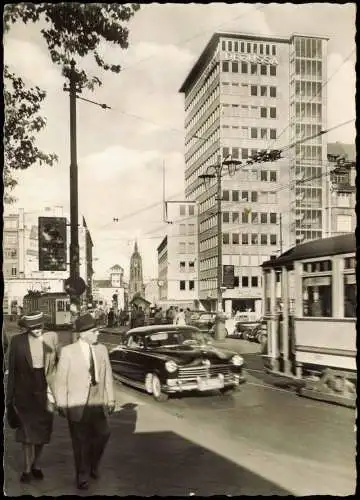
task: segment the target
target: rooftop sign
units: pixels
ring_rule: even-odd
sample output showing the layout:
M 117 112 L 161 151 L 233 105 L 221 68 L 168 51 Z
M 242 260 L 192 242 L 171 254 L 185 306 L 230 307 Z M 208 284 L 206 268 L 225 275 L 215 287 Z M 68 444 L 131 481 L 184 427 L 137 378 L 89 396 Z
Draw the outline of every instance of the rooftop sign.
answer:
M 222 51 L 222 60 L 228 60 L 233 61 L 253 63 L 266 64 L 279 65 L 278 61 L 276 57 L 268 55 L 248 54 L 235 53 L 226 51 L 226 52 Z

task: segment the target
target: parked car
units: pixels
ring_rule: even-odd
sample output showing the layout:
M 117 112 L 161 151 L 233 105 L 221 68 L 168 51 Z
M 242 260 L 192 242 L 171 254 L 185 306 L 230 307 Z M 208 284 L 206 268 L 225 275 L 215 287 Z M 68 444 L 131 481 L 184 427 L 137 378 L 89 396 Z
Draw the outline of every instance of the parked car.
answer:
M 213 327 L 215 323 L 216 313 L 217 312 L 199 311 L 193 311 L 191 315 L 190 321 L 190 325 L 199 328 L 200 330 L 209 332 Z
M 213 347 L 211 337 L 197 328 L 190 326 L 164 325 L 154 325 L 135 328 L 128 331 L 123 345 L 119 345 L 110 351 L 110 360 L 114 374 L 123 382 L 138 388 L 144 389 L 158 401 L 165 401 L 170 394 L 195 390 L 203 392 L 215 390 L 219 390 L 223 393 L 236 389 L 240 383 L 245 382 L 243 371 L 244 360 L 238 353 Z

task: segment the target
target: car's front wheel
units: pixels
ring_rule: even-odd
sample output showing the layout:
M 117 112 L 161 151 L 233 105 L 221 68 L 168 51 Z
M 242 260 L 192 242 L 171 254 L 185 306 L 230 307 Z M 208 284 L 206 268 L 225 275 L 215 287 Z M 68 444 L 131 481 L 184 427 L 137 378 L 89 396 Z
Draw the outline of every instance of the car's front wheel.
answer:
M 162 390 L 161 383 L 159 378 L 156 374 L 152 374 L 151 385 L 151 391 L 153 396 L 155 400 L 159 402 L 163 402 L 167 400 L 169 396 L 165 393 Z

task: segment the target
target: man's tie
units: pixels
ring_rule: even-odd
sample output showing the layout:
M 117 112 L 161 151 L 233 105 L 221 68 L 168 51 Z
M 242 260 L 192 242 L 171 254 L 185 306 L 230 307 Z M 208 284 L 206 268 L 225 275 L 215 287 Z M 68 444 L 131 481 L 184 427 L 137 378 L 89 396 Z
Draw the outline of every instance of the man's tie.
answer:
M 91 385 L 96 385 L 97 381 L 96 382 L 95 367 L 93 356 L 93 351 L 91 345 L 89 349 L 90 359 L 90 370 L 89 368 L 91 379 Z

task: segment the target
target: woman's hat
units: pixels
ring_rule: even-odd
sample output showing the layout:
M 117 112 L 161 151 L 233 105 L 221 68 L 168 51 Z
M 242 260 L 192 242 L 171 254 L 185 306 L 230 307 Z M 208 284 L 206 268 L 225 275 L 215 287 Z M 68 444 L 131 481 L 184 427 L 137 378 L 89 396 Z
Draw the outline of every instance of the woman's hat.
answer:
M 23 316 L 20 318 L 19 323 L 18 321 L 19 326 L 25 327 L 25 328 L 30 330 L 32 329 L 43 328 L 44 326 L 44 316 L 43 312 L 36 311 Z
M 92 315 L 89 313 L 87 313 L 82 315 L 78 318 L 77 319 L 75 323 L 75 328 L 77 332 L 83 332 L 89 330 L 90 330 L 96 327 L 96 322 Z

